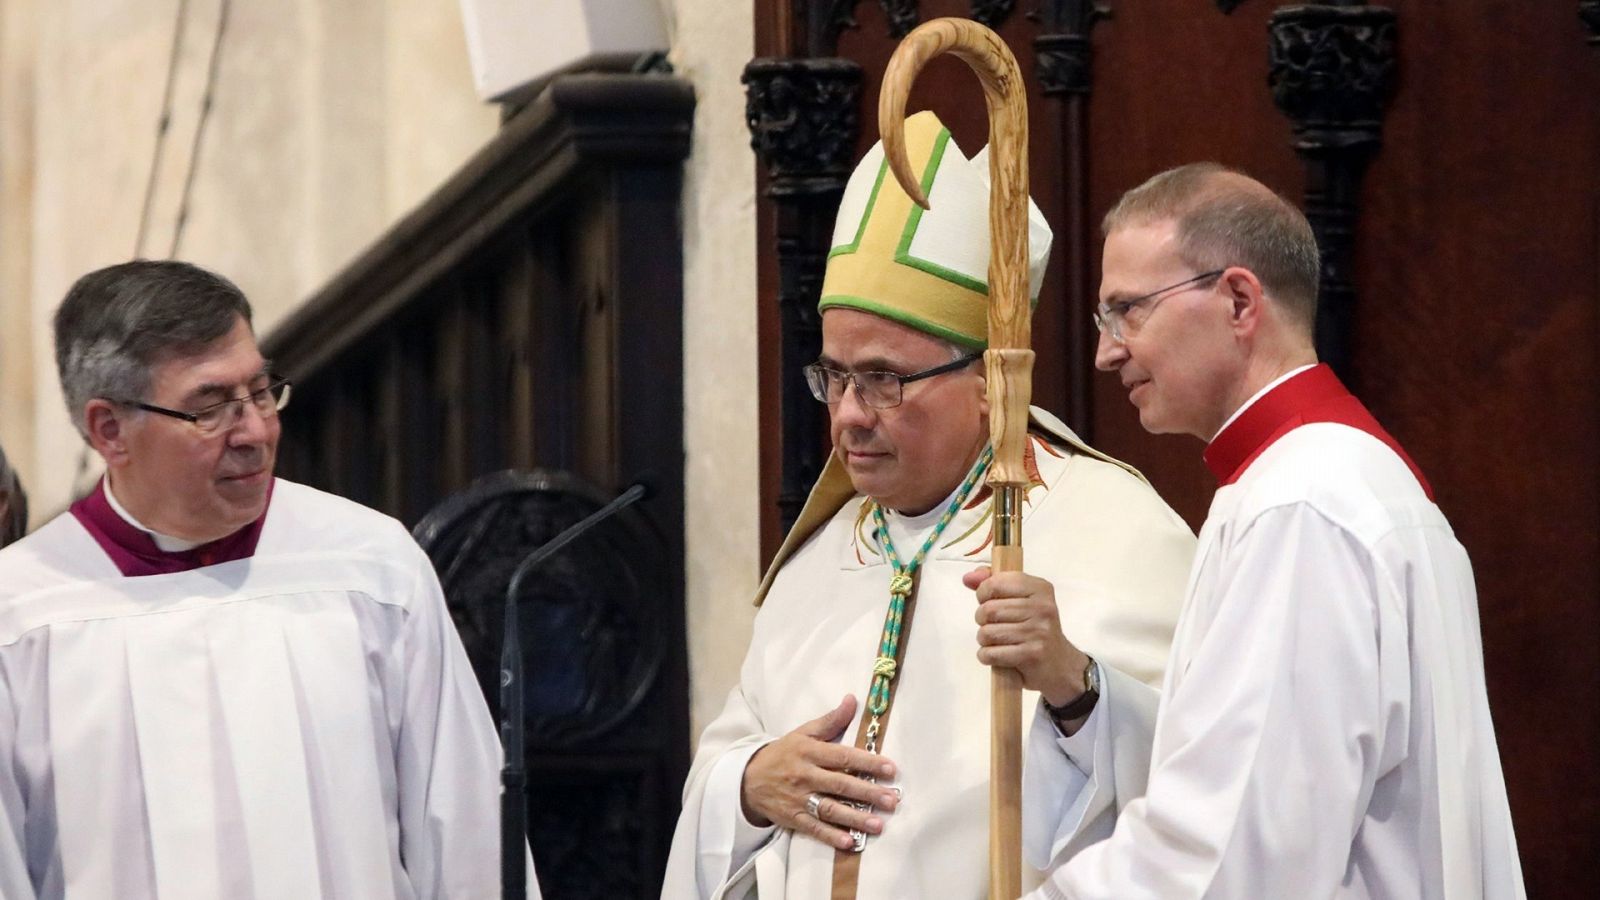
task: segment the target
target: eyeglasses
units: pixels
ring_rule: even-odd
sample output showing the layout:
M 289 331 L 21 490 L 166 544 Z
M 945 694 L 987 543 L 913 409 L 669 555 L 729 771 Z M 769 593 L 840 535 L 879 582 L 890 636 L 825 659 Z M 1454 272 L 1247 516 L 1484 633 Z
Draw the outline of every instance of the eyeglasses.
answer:
M 805 366 L 803 370 L 809 388 L 816 399 L 831 406 L 841 401 L 848 383 L 854 383 L 857 396 L 864 405 L 876 409 L 888 409 L 900 405 L 903 399 L 903 388 L 905 384 L 959 370 L 982 358 L 982 353 L 974 353 L 936 367 L 905 375 L 886 371 L 846 372 L 817 363 Z
M 288 405 L 290 399 L 292 384 L 288 379 L 276 378 L 272 382 L 241 397 L 227 399 L 191 412 L 175 410 L 137 401 L 119 401 L 129 406 L 189 422 L 203 435 L 210 436 L 229 430 L 243 418 L 246 403 L 250 404 L 263 418 L 271 418 Z
M 1128 313 L 1146 303 L 1153 300 L 1145 310 L 1145 317 L 1152 313 L 1162 300 L 1188 289 L 1202 286 L 1204 282 L 1216 278 L 1227 270 L 1224 268 L 1200 274 L 1141 296 L 1111 304 L 1100 302 L 1092 316 L 1097 330 L 1103 334 L 1108 332 L 1116 343 L 1124 343 L 1127 334 L 1137 330 L 1142 321 L 1129 321 Z

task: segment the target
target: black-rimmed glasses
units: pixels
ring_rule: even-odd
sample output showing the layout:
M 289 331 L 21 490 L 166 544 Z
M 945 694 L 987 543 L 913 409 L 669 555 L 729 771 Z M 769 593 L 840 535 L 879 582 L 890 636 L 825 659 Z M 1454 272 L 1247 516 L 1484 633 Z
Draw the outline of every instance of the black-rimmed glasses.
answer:
M 959 370 L 982 358 L 982 353 L 973 353 L 939 366 L 906 375 L 885 371 L 848 372 L 826 366 L 819 362 L 805 366 L 803 372 L 812 394 L 819 401 L 832 406 L 842 399 L 847 384 L 853 383 L 858 397 L 867 406 L 876 409 L 886 409 L 898 406 L 903 400 L 903 388 L 905 384 Z
M 139 401 L 117 401 L 132 407 L 186 421 L 193 425 L 204 435 L 213 435 L 229 430 L 243 418 L 245 405 L 250 404 L 264 419 L 276 416 L 289 402 L 292 384 L 288 379 L 276 378 L 268 384 L 241 397 L 226 399 L 194 411 L 179 411 Z
M 1140 296 L 1110 304 L 1100 302 L 1092 316 L 1096 329 L 1102 334 L 1109 333 L 1115 342 L 1124 343 L 1126 334 L 1136 329 L 1129 328 L 1128 313 L 1143 304 L 1153 301 L 1145 311 L 1147 316 L 1158 306 L 1160 301 L 1185 289 L 1201 286 L 1206 281 L 1216 278 L 1225 272 L 1225 268 L 1206 272 Z

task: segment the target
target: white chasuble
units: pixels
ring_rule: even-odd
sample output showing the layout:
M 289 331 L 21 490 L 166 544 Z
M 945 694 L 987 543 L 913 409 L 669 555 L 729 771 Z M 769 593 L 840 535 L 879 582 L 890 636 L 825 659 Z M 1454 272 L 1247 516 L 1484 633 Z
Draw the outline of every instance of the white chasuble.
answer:
M 835 707 L 846 693 L 856 696 L 861 717 L 888 602 L 891 571 L 878 546 L 862 498 L 854 497 L 781 566 L 758 616 L 740 678 L 723 711 L 702 736 L 688 783 L 663 898 L 746 897 L 822 900 L 830 896 L 834 849 L 806 835 L 752 827 L 742 815 L 739 792 L 744 765 L 757 748 Z M 870 838 L 861 860 L 858 898 L 979 900 L 987 895 L 990 670 L 976 660 L 976 595 L 961 584 L 962 575 L 989 562 L 990 501 L 986 491 L 954 517 L 923 565 L 882 753 L 896 763 L 903 804 L 884 817 L 884 832 Z M 1153 725 L 1155 685 L 1161 677 L 1195 540 L 1187 527 L 1139 477 L 1122 467 L 1034 435 L 1029 450 L 1037 475 L 1027 497 L 1023 530 L 1026 571 L 1054 582 L 1064 632 L 1144 698 L 1146 729 Z M 1066 816 L 1085 817 L 1065 802 L 1076 786 L 1068 780 L 1024 795 L 1025 816 L 1045 818 L 1053 829 Z M 943 502 L 922 517 L 886 516 L 900 558 L 913 556 L 946 506 Z M 1034 715 L 1037 694 L 1024 692 L 1025 715 Z M 859 721 L 847 728 L 842 740 L 854 741 Z M 1055 731 L 1042 715 L 1032 727 Z
M 253 556 L 185 571 L 125 577 L 77 519 L 65 514 L 0 554 L 0 892 L 6 899 L 275 900 L 499 897 L 498 741 L 428 560 L 399 523 L 344 500 L 279 480 Z

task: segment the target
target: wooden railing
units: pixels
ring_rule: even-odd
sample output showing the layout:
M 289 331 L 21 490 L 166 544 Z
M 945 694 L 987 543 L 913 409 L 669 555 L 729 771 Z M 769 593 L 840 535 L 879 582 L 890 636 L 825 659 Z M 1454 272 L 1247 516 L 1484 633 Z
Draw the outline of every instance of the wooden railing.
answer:
M 412 214 L 395 226 L 264 340 L 264 351 L 296 385 L 279 454 L 282 474 L 393 514 L 409 525 L 483 476 L 506 469 L 541 470 L 603 498 L 647 472 L 654 474 L 654 495 L 641 506 L 651 545 L 629 562 L 654 607 L 644 616 L 661 665 L 639 668 L 648 682 L 607 688 L 635 690 L 638 713 L 587 727 L 569 720 L 594 709 L 596 696 L 554 697 L 530 683 L 531 694 L 568 717 L 562 728 L 542 731 L 530 721 L 528 762 L 533 851 L 547 898 L 656 896 L 687 762 L 689 741 L 683 605 L 681 164 L 688 152 L 694 99 L 688 83 L 666 75 L 582 74 L 557 77 L 504 124 L 498 136 Z M 452 593 L 451 606 L 480 677 L 492 679 L 498 646 L 496 592 Z M 619 634 L 575 634 L 570 639 L 617 642 Z M 561 635 L 543 634 L 538 642 L 572 649 Z M 553 629 L 568 619 L 533 616 Z M 549 671 L 530 659 L 530 674 Z

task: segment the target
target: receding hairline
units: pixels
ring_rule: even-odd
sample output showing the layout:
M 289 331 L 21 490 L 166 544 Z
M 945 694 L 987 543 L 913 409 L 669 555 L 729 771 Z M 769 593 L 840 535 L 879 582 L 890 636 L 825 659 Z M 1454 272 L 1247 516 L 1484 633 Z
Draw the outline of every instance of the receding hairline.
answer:
M 1321 277 L 1321 261 L 1314 231 L 1301 208 L 1253 177 L 1215 163 L 1199 162 L 1165 170 L 1124 194 L 1105 216 L 1101 228 L 1107 238 L 1122 230 L 1171 226 L 1179 258 L 1200 270 L 1235 265 L 1251 270 L 1260 280 L 1264 291 L 1306 329 L 1313 329 Z
M 1296 209 L 1279 194 L 1255 178 L 1217 163 L 1203 162 L 1181 166 L 1161 172 L 1124 194 L 1102 220 L 1101 229 L 1104 236 L 1120 228 L 1148 226 L 1170 221 L 1175 223 L 1196 210 L 1233 199 L 1248 200 Z

